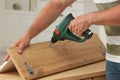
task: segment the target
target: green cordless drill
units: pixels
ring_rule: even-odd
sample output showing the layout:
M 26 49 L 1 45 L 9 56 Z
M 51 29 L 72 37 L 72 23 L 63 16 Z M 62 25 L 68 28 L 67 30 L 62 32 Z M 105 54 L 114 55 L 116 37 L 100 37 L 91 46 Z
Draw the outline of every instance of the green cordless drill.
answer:
M 82 37 L 79 37 L 74 34 L 67 28 L 70 23 L 74 18 L 72 14 L 71 13 L 67 15 L 62 21 L 58 26 L 57 24 L 55 31 L 54 30 L 53 35 L 51 39 L 51 44 L 49 45 L 50 47 L 52 43 L 55 43 L 60 40 L 65 40 L 66 39 L 71 40 L 77 42 L 82 42 L 86 41 L 86 40 L 91 38 L 93 34 L 94 33 L 90 31 L 92 30 L 88 29 L 82 33 Z

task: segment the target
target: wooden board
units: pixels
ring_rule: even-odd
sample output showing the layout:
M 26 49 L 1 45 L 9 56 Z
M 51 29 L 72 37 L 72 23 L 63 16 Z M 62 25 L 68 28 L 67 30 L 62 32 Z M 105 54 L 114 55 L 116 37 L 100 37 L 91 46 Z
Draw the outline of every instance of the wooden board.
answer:
M 77 80 L 89 78 L 93 77 L 91 78 L 98 76 L 105 75 L 105 61 L 102 61 L 88 65 L 77 68 L 63 72 L 55 74 L 41 78 L 37 79 L 38 80 Z M 7 80 L 9 79 L 10 80 L 21 80 L 21 79 L 18 73 L 16 72 L 18 71 L 12 71 L 10 72 L 4 73 L 0 73 L 0 80 L 4 80 L 2 79 Z M 94 67 L 94 71 L 93 69 Z
M 100 40 L 97 35 L 94 35 L 91 39 L 83 43 L 79 43 L 71 41 L 66 41 L 58 42 L 52 45 L 52 47 L 50 47 L 48 46 L 50 42 L 44 42 L 40 43 L 32 44 L 27 48 L 25 50 L 22 55 L 19 55 L 17 52 L 18 48 L 16 47 L 10 48 L 9 47 L 8 52 L 12 58 L 14 65 L 15 63 L 16 68 L 22 79 L 23 80 L 30 80 L 39 78 L 45 76 L 55 73 L 67 70 L 78 67 L 84 65 L 99 61 L 104 60 L 104 58 L 101 54 L 100 48 L 98 47 L 102 46 L 104 49 L 104 46 Z M 30 69 L 32 71 L 30 72 Z
M 9 61 L 5 61 L 2 65 L 1 63 L 0 69 L 0 73 L 7 72 L 12 70 L 16 68 L 15 67 L 11 59 L 7 60 Z
M 21 80 L 21 79 L 17 71 L 16 70 L 12 70 L 14 71 L 10 71 L 5 73 L 0 73 L 0 80 Z
M 54 80 L 82 80 L 80 79 L 84 80 L 83 79 L 85 80 L 90 78 L 94 78 L 105 75 L 105 64 L 106 62 L 105 61 L 101 61 L 101 62 L 94 63 L 89 65 L 83 66 L 79 68 L 74 69 L 67 72 L 64 72 L 64 75 L 62 72 L 62 77 L 56 77 L 56 79 Z

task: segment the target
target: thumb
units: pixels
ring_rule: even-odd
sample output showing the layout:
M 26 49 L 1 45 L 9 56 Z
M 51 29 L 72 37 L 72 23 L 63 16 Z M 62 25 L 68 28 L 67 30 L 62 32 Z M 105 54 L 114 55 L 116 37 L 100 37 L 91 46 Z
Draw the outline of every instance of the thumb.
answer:
M 22 42 L 19 46 L 19 48 L 18 53 L 21 54 L 22 54 L 23 51 L 25 47 L 23 43 Z
M 11 57 L 7 54 L 3 60 L 5 61 L 9 61 L 7 60 Z

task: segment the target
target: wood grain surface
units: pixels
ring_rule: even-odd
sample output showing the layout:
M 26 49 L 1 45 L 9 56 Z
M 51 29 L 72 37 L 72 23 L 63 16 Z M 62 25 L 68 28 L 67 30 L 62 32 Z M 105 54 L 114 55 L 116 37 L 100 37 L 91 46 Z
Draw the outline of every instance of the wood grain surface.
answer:
M 17 53 L 18 49 L 17 47 L 13 47 L 8 49 L 8 52 L 12 58 L 13 63 L 15 64 L 16 68 L 22 79 L 23 80 L 28 80 L 37 79 L 41 77 L 56 73 L 63 71 L 69 70 L 74 68 L 82 66 L 88 64 L 103 60 L 104 60 L 104 56 L 102 55 L 99 47 L 102 46 L 104 49 L 104 46 L 100 40 L 97 35 L 95 35 L 90 39 L 85 42 L 81 43 L 79 43 L 75 42 L 66 40 L 67 41 L 61 41 L 54 44 L 50 47 L 48 46 L 50 42 L 44 42 L 33 44 L 32 44 L 27 48 L 24 50 L 23 54 L 20 55 Z M 30 72 L 31 69 L 34 72 Z M 31 73 L 33 74 L 30 74 Z
M 105 61 L 102 61 L 88 65 L 77 68 L 70 70 L 59 73 L 58 73 L 48 76 L 37 79 L 38 80 L 76 80 L 85 79 L 86 80 L 86 78 L 95 78 L 93 77 L 98 78 L 95 76 L 99 76 L 98 77 L 102 75 L 105 75 Z M 0 80 L 22 80 L 16 70 L 13 71 L 4 73 L 0 73 Z M 104 79 L 99 79 L 102 80 Z
M 21 79 L 17 71 L 16 70 L 12 70 L 14 71 L 10 71 L 5 73 L 0 73 L 0 80 L 21 80 Z
M 7 72 L 12 70 L 16 68 L 15 67 L 11 59 L 10 59 L 7 61 L 3 62 L 2 66 L 1 64 L 0 67 L 0 73 Z

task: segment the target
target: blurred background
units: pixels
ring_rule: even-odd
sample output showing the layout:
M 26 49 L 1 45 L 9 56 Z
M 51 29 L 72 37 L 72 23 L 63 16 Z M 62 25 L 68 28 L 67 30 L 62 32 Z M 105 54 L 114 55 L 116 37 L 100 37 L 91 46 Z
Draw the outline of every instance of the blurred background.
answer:
M 0 0 L 0 65 L 3 61 L 3 57 L 6 55 L 7 51 L 6 52 L 7 48 L 11 47 L 12 44 L 17 40 L 25 33 L 28 28 L 32 23 L 36 16 L 41 10 L 50 0 Z M 56 25 L 68 14 L 71 13 L 76 17 L 80 15 L 86 14 L 92 12 L 97 11 L 97 9 L 95 5 L 92 0 L 76 0 L 76 2 L 67 8 L 58 18 L 58 19 L 45 30 L 40 34 L 33 39 L 31 43 L 41 42 L 44 41 L 48 41 L 50 40 Z M 90 27 L 93 32 L 98 34 L 100 38 L 105 45 L 106 42 L 106 35 L 105 35 L 103 26 L 99 25 L 93 25 Z

